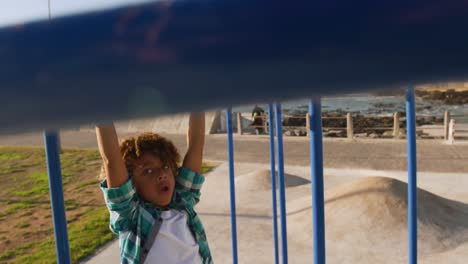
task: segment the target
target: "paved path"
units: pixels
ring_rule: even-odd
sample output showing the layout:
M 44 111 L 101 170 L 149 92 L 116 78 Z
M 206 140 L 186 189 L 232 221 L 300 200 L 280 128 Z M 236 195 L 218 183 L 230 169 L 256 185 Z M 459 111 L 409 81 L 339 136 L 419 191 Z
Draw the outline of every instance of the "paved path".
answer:
M 352 168 L 386 170 L 406 170 L 406 140 L 380 139 L 361 139 L 357 140 L 335 139 L 325 138 L 324 143 L 324 166 L 330 168 Z M 464 143 L 448 145 L 439 140 L 418 140 L 418 171 L 445 172 L 468 172 L 468 145 Z M 267 136 L 255 136 L 246 135 L 234 137 L 235 143 L 235 160 L 241 162 L 269 163 L 269 140 Z M 284 137 L 285 164 L 309 166 L 309 140 L 304 137 Z M 64 147 L 96 148 L 96 141 L 94 133 L 89 132 L 66 131 L 60 134 L 62 143 Z M 205 158 L 211 160 L 227 160 L 227 152 L 226 135 L 210 135 L 206 137 Z M 43 145 L 42 135 L 38 133 L 0 137 L 0 145 Z M 183 153 L 185 147 L 185 135 L 168 135 Z

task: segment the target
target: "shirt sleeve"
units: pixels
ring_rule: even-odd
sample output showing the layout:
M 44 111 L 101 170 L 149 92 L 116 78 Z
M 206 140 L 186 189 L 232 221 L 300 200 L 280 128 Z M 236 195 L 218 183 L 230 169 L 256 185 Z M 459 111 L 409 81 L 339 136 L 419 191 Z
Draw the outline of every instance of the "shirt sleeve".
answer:
M 129 230 L 135 217 L 136 210 L 138 205 L 138 198 L 132 181 L 130 177 L 124 184 L 118 187 L 114 188 L 107 188 L 107 181 L 105 180 L 101 182 L 100 187 L 103 192 L 105 201 L 110 214 L 110 227 L 111 231 L 117 234 L 124 232 Z
M 181 194 L 183 198 L 194 205 L 198 203 L 200 199 L 201 193 L 200 191 L 205 180 L 205 177 L 202 175 L 185 167 L 181 167 L 177 176 L 175 189 Z

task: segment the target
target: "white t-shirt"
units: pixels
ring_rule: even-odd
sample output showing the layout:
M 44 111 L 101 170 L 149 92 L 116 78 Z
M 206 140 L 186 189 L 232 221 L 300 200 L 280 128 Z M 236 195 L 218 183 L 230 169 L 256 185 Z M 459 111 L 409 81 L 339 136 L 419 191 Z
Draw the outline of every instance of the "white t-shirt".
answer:
M 199 254 L 199 247 L 192 234 L 187 224 L 187 216 L 185 212 L 181 212 L 174 210 L 169 210 L 167 211 L 163 211 L 160 216 L 163 220 L 160 229 L 144 263 L 145 264 L 201 264 L 201 258 Z

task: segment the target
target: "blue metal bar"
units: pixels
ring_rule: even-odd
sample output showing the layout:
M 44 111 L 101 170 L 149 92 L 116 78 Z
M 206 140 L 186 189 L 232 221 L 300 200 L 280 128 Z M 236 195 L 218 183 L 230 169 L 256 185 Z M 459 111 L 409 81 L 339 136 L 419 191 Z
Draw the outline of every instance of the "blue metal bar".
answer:
M 230 194 L 231 219 L 231 226 L 232 244 L 233 264 L 238 264 L 237 247 L 237 239 L 236 216 L 236 204 L 235 191 L 234 168 L 234 154 L 233 150 L 232 117 L 232 109 L 229 107 L 226 111 L 227 128 L 228 150 L 229 172 Z
M 86 14 L 63 17 L 59 14 L 52 14 L 53 19 L 48 22 L 47 13 L 43 11 L 42 22 L 22 24 L 35 18 L 9 23 L 11 27 L 0 27 L 0 106 L 10 111 L 0 111 L 0 131 L 20 131 L 73 124 L 77 125 L 102 120 L 137 118 L 221 107 L 264 100 L 266 93 L 270 99 L 292 99 L 304 96 L 346 93 L 379 87 L 398 86 L 402 81 L 422 83 L 437 81 L 466 79 L 468 68 L 468 34 L 464 34 L 468 24 L 468 9 L 465 1 L 415 0 L 318 1 L 298 0 L 285 5 L 282 0 L 244 0 L 230 1 L 208 0 L 176 0 L 172 1 L 152 1 L 143 5 L 131 6 L 97 12 L 89 9 Z M 155 26 L 164 26 L 164 32 L 147 38 Z M 351 34 L 350 29 L 358 30 L 361 34 Z M 426 59 L 431 61 L 431 67 L 427 67 Z
M 68 239 L 66 218 L 62 185 L 62 179 L 60 161 L 60 154 L 59 137 L 57 132 L 45 132 L 44 135 L 48 174 L 49 178 L 49 185 L 54 228 L 55 240 L 56 244 L 57 260 L 59 264 L 65 264 L 70 263 L 70 256 Z
M 282 123 L 281 106 L 278 102 L 275 105 L 276 129 L 278 152 L 278 172 L 279 192 L 280 214 L 281 233 L 282 251 L 282 264 L 288 264 L 287 239 L 287 233 L 286 210 L 285 183 L 284 174 L 283 144 L 282 131 Z
M 407 140 L 408 162 L 408 218 L 409 250 L 409 264 L 417 264 L 417 170 L 416 147 L 416 126 L 415 109 L 414 86 L 409 86 L 406 91 L 406 100 Z
M 277 214 L 277 209 L 276 186 L 276 181 L 275 156 L 274 131 L 273 105 L 270 103 L 268 107 L 269 134 L 270 146 L 270 162 L 271 178 L 272 186 L 271 184 L 272 192 L 272 212 L 273 228 L 274 244 L 274 248 L 275 264 L 279 263 L 278 245 Z
M 323 162 L 322 130 L 321 105 L 321 100 L 318 96 L 309 101 L 309 119 L 310 129 L 309 133 L 310 143 L 310 156 L 311 166 L 312 188 L 313 227 L 314 233 L 313 232 L 314 246 L 314 264 L 325 264 L 326 255 L 325 254 L 325 233 L 324 200 Z

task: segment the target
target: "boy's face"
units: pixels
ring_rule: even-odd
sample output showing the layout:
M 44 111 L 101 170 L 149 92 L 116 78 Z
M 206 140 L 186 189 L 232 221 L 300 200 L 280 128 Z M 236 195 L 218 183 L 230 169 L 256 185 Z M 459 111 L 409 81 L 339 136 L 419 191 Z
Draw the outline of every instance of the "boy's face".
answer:
M 160 158 L 150 153 L 145 153 L 135 162 L 135 166 L 133 172 L 133 182 L 138 193 L 143 199 L 160 207 L 166 207 L 171 201 L 175 185 L 175 178 L 169 164 L 163 164 Z

